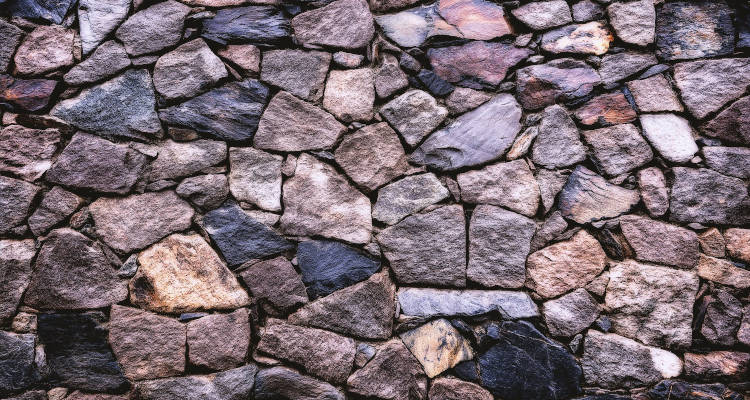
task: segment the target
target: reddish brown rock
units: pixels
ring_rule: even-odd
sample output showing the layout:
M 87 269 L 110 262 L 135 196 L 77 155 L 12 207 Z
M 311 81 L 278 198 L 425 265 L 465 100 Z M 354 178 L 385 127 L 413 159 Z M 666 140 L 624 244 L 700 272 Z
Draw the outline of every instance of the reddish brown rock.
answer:
M 393 339 L 380 348 L 373 359 L 361 369 L 352 374 L 347 381 L 348 391 L 364 396 L 386 399 L 398 399 L 421 398 L 425 398 L 427 389 L 427 380 L 421 365 L 399 339 Z
M 13 173 L 28 181 L 33 181 L 42 176 L 52 163 L 51 159 L 56 151 L 61 139 L 60 131 L 56 129 L 39 130 L 26 128 L 19 125 L 10 125 L 0 130 L 0 171 Z
M 67 29 L 59 25 L 40 25 L 27 35 L 21 43 L 16 52 L 14 59 L 17 71 L 23 75 L 40 75 L 72 65 L 74 61 L 74 51 L 75 31 Z
M 698 265 L 697 272 L 700 277 L 704 279 L 719 283 L 723 285 L 732 286 L 741 289 L 750 288 L 750 271 L 736 266 L 731 262 L 723 259 L 707 256 L 701 253 Z
M 441 77 L 449 82 L 464 82 L 473 86 L 485 84 L 492 86 L 496 85 L 503 81 L 508 70 L 527 58 L 532 52 L 528 49 L 515 47 L 511 45 L 495 42 L 474 41 L 460 46 L 454 46 L 430 49 L 427 53 L 434 71 Z
M 612 34 L 605 23 L 601 21 L 595 21 L 582 24 L 574 24 L 555 29 L 545 33 L 542 37 L 542 49 L 555 54 L 567 53 L 584 54 L 601 55 L 607 52 L 611 43 L 614 39 Z
M 711 381 L 716 380 L 740 380 L 745 379 L 750 369 L 750 353 L 733 351 L 715 351 L 705 354 L 685 353 L 684 358 L 685 362 L 684 366 L 685 374 L 688 379 L 694 379 Z
M 244 362 L 250 343 L 250 333 L 249 314 L 247 309 L 242 308 L 228 314 L 213 314 L 191 321 L 187 326 L 187 336 L 188 356 L 190 364 L 213 370 L 226 370 L 238 366 Z
M 48 106 L 52 95 L 57 85 L 57 81 L 42 79 L 18 79 L 9 75 L 0 75 L 0 102 L 10 104 L 15 110 L 22 111 L 33 112 L 42 110 Z
M 273 259 L 259 262 L 242 271 L 240 275 L 255 299 L 272 315 L 278 315 L 285 314 L 296 306 L 309 302 L 304 284 L 292 265 L 285 257 L 278 257 Z
M 664 215 L 669 207 L 669 194 L 667 189 L 665 176 L 659 168 L 653 167 L 643 169 L 638 172 L 638 183 L 642 200 L 649 214 L 653 217 L 658 217 Z
M 433 381 L 430 388 L 429 395 L 429 400 L 465 400 L 469 399 L 476 400 L 493 400 L 492 394 L 487 390 L 476 384 L 449 377 L 440 377 Z
M 691 269 L 698 263 L 699 253 L 698 237 L 693 231 L 669 224 L 643 217 L 632 215 L 620 217 L 620 226 L 625 237 L 636 253 L 635 258 L 639 260 L 670 265 L 686 269 Z
M 750 96 L 746 96 L 736 101 L 704 125 L 702 131 L 705 135 L 734 143 L 750 145 L 750 115 L 747 111 L 750 107 Z
M 594 86 L 600 84 L 600 78 L 598 73 L 584 62 L 568 58 L 564 58 L 551 61 L 545 64 L 529 66 L 517 71 L 517 87 L 519 102 L 527 109 L 538 109 L 548 105 L 553 104 L 557 101 L 566 101 L 585 96 L 592 91 Z
M 148 379 L 179 375 L 185 370 L 185 339 L 186 329 L 184 325 L 174 319 L 133 308 L 114 305 L 110 313 L 109 334 L 109 341 L 126 377 L 133 380 Z
M 621 92 L 615 92 L 602 95 L 595 97 L 576 110 L 575 116 L 583 125 L 599 125 L 603 126 L 621 124 L 631 122 L 635 120 L 637 115 L 625 97 Z
M 726 250 L 730 257 L 746 263 L 750 263 L 750 229 L 731 228 L 726 230 L 724 234 L 724 237 L 726 241 Z

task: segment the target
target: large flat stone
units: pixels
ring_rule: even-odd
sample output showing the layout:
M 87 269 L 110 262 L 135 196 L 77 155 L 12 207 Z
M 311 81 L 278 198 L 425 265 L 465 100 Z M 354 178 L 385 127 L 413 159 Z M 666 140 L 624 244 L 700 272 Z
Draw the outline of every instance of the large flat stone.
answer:
M 279 7 L 261 5 L 263 6 L 254 6 L 223 8 L 217 11 L 215 16 L 204 20 L 202 24 L 201 35 L 208 40 L 222 44 L 237 42 L 267 45 L 281 44 L 290 40 L 292 31 L 290 21 Z
M 131 7 L 131 2 L 127 0 L 80 0 L 78 3 L 78 15 L 79 29 L 81 40 L 81 46 L 83 55 L 88 55 L 95 49 L 126 19 Z
M 473 316 L 496 312 L 504 318 L 511 319 L 529 318 L 539 316 L 538 308 L 531 298 L 527 293 L 520 291 L 486 290 L 460 290 L 425 288 L 413 288 L 403 287 L 398 290 L 397 298 L 402 315 L 421 317 L 456 316 Z
M 274 50 L 264 52 L 261 67 L 261 80 L 277 87 L 305 100 L 316 101 L 322 99 L 325 80 L 327 75 L 332 54 L 324 52 L 290 49 Z
M 177 179 L 186 176 L 193 175 L 209 167 L 222 163 L 226 158 L 227 147 L 225 143 L 218 141 L 201 139 L 188 142 L 176 142 L 172 140 L 167 140 L 156 145 L 154 149 L 157 153 L 157 157 L 150 164 L 149 182 L 170 179 Z
M 0 171 L 12 173 L 28 181 L 34 181 L 42 176 L 52 164 L 51 160 L 57 149 L 62 139 L 60 131 L 56 129 L 32 129 L 17 125 L 9 125 L 0 130 Z
M 739 147 L 705 146 L 702 150 L 707 166 L 712 169 L 723 174 L 744 179 L 750 178 L 750 148 Z
M 635 258 L 639 260 L 675 266 L 684 269 L 691 269 L 697 265 L 699 256 L 699 246 L 697 234 L 690 230 L 644 217 L 629 215 L 620 218 L 620 226 L 623 234 L 635 252 Z M 659 238 L 658 242 L 653 240 Z
M 426 136 L 441 124 L 448 114 L 447 109 L 437 104 L 436 100 L 428 93 L 421 90 L 410 90 L 394 99 L 383 106 L 380 110 L 381 115 L 385 118 L 404 139 L 409 146 L 416 146 Z
M 460 82 L 468 86 L 476 86 L 480 87 L 484 85 L 495 86 L 504 80 L 509 69 L 515 66 L 527 58 L 532 52 L 528 49 L 515 47 L 512 45 L 496 42 L 473 41 L 464 45 L 435 48 L 428 49 L 427 55 L 436 74 L 452 84 Z
M 695 2 L 681 1 L 665 4 L 658 8 L 656 20 L 656 55 L 665 60 L 680 60 L 725 55 L 733 53 L 735 32 L 731 16 L 732 10 L 724 0 L 717 1 L 699 1 Z
M 199 398 L 209 400 L 222 400 L 226 399 L 235 400 L 246 399 L 251 397 L 258 367 L 252 363 L 241 367 L 209 375 L 194 375 L 179 377 L 175 377 L 137 382 L 133 391 L 133 395 L 140 399 L 147 400 L 164 400 L 178 398 L 186 399 Z
M 31 212 L 31 206 L 33 201 L 40 189 L 39 187 L 25 181 L 2 176 L 0 176 L 0 234 L 5 234 L 24 222 Z
M 375 96 L 374 77 L 372 69 L 367 68 L 345 70 L 333 70 L 329 72 L 322 106 L 340 120 L 345 122 L 360 121 L 368 121 L 373 118 Z
M 702 119 L 732 101 L 737 99 L 743 95 L 750 84 L 750 58 L 728 58 L 717 60 L 707 60 L 679 63 L 674 66 L 674 81 L 680 92 L 681 97 L 691 114 L 697 118 Z
M 564 108 L 558 105 L 546 107 L 543 113 L 538 134 L 531 149 L 532 161 L 549 169 L 554 169 L 573 165 L 584 160 L 586 156 L 586 149 L 581 141 L 579 132 L 575 123 Z
M 580 224 L 584 224 L 606 219 L 614 218 L 622 214 L 626 213 L 640 201 L 639 191 L 627 189 L 610 183 L 600 176 L 582 166 L 578 166 L 570 176 L 558 198 L 558 206 L 564 217 Z
M 236 367 L 244 363 L 250 346 L 250 340 L 251 330 L 249 320 L 249 311 L 245 307 L 226 314 L 216 313 L 205 316 L 189 322 L 187 326 L 187 344 L 188 350 L 187 354 L 191 364 L 199 367 L 222 371 Z
M 367 45 L 374 34 L 374 27 L 373 18 L 367 3 L 363 0 L 336 0 L 323 7 L 304 12 L 291 19 L 295 37 L 303 46 L 324 46 L 347 49 L 357 49 Z
M 587 131 L 583 131 L 583 135 L 587 143 L 591 145 L 593 152 L 593 158 L 607 176 L 616 176 L 628 172 L 649 162 L 653 157 L 653 151 L 637 128 L 631 124 L 621 124 L 610 127 Z
M 75 31 L 71 30 L 59 25 L 40 25 L 26 35 L 16 50 L 14 61 L 16 71 L 21 75 L 41 75 L 74 65 L 74 51 Z
M 132 15 L 123 23 L 118 28 L 115 35 L 123 43 L 126 50 L 132 57 L 156 52 L 175 45 L 179 42 L 182 36 L 185 19 L 191 9 L 185 5 L 173 0 L 167 0 L 139 11 Z
M 98 82 L 113 77 L 131 65 L 131 62 L 123 46 L 112 39 L 98 46 L 88 58 L 72 68 L 63 76 L 66 84 L 80 86 Z
M 649 141 L 663 157 L 669 161 L 676 163 L 687 163 L 699 149 L 693 138 L 693 131 L 687 120 L 674 114 L 649 114 L 640 116 L 640 121 L 643 128 L 643 133 Z
M 525 160 L 515 160 L 509 162 L 493 164 L 482 169 L 465 172 L 457 175 L 457 181 L 460 187 L 462 201 L 475 204 L 490 204 L 504 207 L 527 216 L 534 216 L 538 208 L 540 195 L 539 186 Z
M 223 63 L 213 52 L 202 39 L 196 39 L 179 46 L 173 50 L 161 56 L 156 62 L 153 73 L 153 80 L 156 91 L 167 101 L 194 97 L 212 87 L 221 80 L 229 76 Z
M 673 167 L 674 179 L 670 196 L 670 220 L 687 223 L 695 222 L 709 224 L 716 224 L 739 225 L 750 223 L 750 202 L 746 186 L 740 179 L 723 175 L 708 169 L 700 169 Z
M 607 7 L 610 22 L 617 35 L 623 42 L 640 46 L 646 46 L 654 42 L 655 36 L 656 13 L 653 1 L 649 0 L 640 0 L 629 2 L 616 2 Z

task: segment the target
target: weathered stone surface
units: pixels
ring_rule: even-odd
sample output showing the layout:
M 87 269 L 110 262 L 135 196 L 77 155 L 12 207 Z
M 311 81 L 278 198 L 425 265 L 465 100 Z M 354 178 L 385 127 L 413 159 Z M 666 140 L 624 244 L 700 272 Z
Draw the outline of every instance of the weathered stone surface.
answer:
M 184 325 L 174 319 L 133 308 L 113 305 L 110 313 L 109 332 L 109 339 L 114 353 L 126 377 L 134 380 L 149 379 L 179 375 L 184 373 L 186 348 L 185 341 L 186 329 Z
M 362 244 L 369 242 L 372 228 L 370 200 L 350 185 L 346 179 L 335 171 L 333 167 L 316 159 L 312 156 L 303 153 L 298 159 L 294 176 L 286 181 L 283 186 L 284 198 L 284 213 L 281 218 L 281 228 L 285 233 L 293 235 L 312 236 L 317 235 Z
M 582 166 L 578 166 L 570 176 L 559 197 L 558 206 L 564 217 L 580 224 L 589 223 L 604 219 L 616 217 L 627 212 L 638 203 L 640 199 L 638 191 L 626 189 L 610 183 L 600 176 Z
M 680 268 L 691 269 L 697 265 L 699 256 L 699 246 L 697 234 L 690 230 L 647 218 L 633 215 L 620 217 L 620 226 L 625 237 L 635 252 L 635 258 L 639 260 L 675 266 Z M 654 238 L 660 238 L 656 242 Z
M 494 86 L 503 81 L 509 69 L 526 59 L 532 52 L 528 49 L 515 47 L 511 45 L 498 42 L 473 41 L 461 46 L 453 46 L 429 49 L 427 53 L 430 63 L 436 74 L 451 83 L 461 82 L 471 86 L 481 87 L 485 85 Z
M 255 378 L 254 398 L 258 400 L 269 400 L 286 398 L 290 399 L 309 400 L 316 400 L 320 399 L 331 400 L 344 400 L 345 398 L 343 393 L 335 387 L 323 381 L 302 375 L 289 368 L 283 367 L 274 367 L 259 371 Z
M 581 369 L 575 361 L 575 357 L 562 346 L 544 336 L 534 326 L 527 322 L 518 322 L 506 321 L 499 324 L 497 336 L 499 341 L 479 356 L 480 376 L 482 385 L 499 397 L 510 400 L 519 400 L 529 398 L 552 400 L 562 398 L 568 398 L 580 393 Z M 506 367 L 513 364 L 515 368 Z
M 58 24 L 62 22 L 68 11 L 75 2 L 71 0 L 56 1 L 51 3 L 46 1 L 34 0 L 16 0 L 8 3 L 9 11 L 13 16 L 34 19 L 43 19 Z
M 131 301 L 140 307 L 157 312 L 174 313 L 216 309 L 233 309 L 246 305 L 249 301 L 247 294 L 209 245 L 198 235 L 173 234 L 144 251 L 138 257 L 139 267 L 137 273 L 130 282 Z
M 84 204 L 84 200 L 80 197 L 57 186 L 55 186 L 45 194 L 41 202 L 34 212 L 29 218 L 28 223 L 30 229 L 36 236 L 40 236 L 75 212 Z
M 0 35 L 3 39 L 3 43 L 0 46 L 0 73 L 6 73 L 17 47 L 21 41 L 23 35 L 23 31 L 14 25 L 4 21 L 0 21 Z
M 728 388 L 723 384 L 718 383 L 710 384 L 697 384 L 685 382 L 669 380 L 664 380 L 648 392 L 649 396 L 655 399 L 662 400 L 668 399 L 679 400 L 699 400 L 695 396 L 699 396 L 713 400 L 742 400 L 743 395 L 733 391 Z
M 712 169 L 723 174 L 740 178 L 750 178 L 750 148 L 734 147 L 706 146 L 702 150 L 707 166 Z
M 250 343 L 250 333 L 249 314 L 247 309 L 242 308 L 228 314 L 212 314 L 192 321 L 187 324 L 187 336 L 188 356 L 190 364 L 215 370 L 226 370 L 242 364 L 248 351 Z
M 642 200 L 649 214 L 654 217 L 662 216 L 669 209 L 669 195 L 666 184 L 666 180 L 662 171 L 655 167 L 650 167 L 638 171 L 638 183 Z
M 82 51 L 84 56 L 90 53 L 99 46 L 99 44 L 125 20 L 130 9 L 131 2 L 127 0 L 80 0 L 78 6 L 78 17 Z
M 581 141 L 579 132 L 574 122 L 563 107 L 554 104 L 544 110 L 537 137 L 534 142 L 532 149 L 532 159 L 534 163 L 551 169 L 569 166 L 584 161 L 586 149 Z
M 714 118 L 707 122 L 702 129 L 702 133 L 707 136 L 714 137 L 734 143 L 745 144 L 750 144 L 750 134 L 746 133 L 750 131 L 750 116 L 745 112 L 750 106 L 750 96 L 746 96 L 738 100 L 721 112 Z
M 42 110 L 47 107 L 57 85 L 57 81 L 44 79 L 18 79 L 9 75 L 0 75 L 0 101 L 12 110 L 33 112 Z
M 91 392 L 122 392 L 130 386 L 114 356 L 107 341 L 107 330 L 101 323 L 101 313 L 47 313 L 38 315 L 38 324 L 39 340 L 44 346 L 47 364 L 51 371 L 53 378 L 51 383 L 70 388 L 83 390 Z
M 380 98 L 387 98 L 404 88 L 409 84 L 406 74 L 400 69 L 398 60 L 395 56 L 383 53 L 380 66 L 375 69 L 374 84 L 376 95 Z M 361 65 L 358 62 L 355 67 Z M 334 53 L 334 62 L 336 56 Z
M 667 112 L 671 111 L 678 112 L 683 112 L 683 107 L 669 82 L 661 73 L 645 79 L 631 81 L 626 84 L 631 93 L 640 112 Z
M 534 65 L 518 70 L 516 82 L 519 102 L 526 109 L 535 110 L 553 104 L 557 101 L 567 101 L 582 97 L 590 93 L 596 85 L 600 83 L 599 73 L 583 62 L 568 58 L 563 58 L 539 65 Z
M 750 354 L 742 352 L 732 351 L 716 351 L 705 354 L 686 353 L 684 366 L 686 377 L 694 379 L 705 380 L 716 380 L 721 379 L 738 380 L 742 379 L 750 370 Z
M 367 190 L 372 191 L 406 173 L 410 167 L 407 161 L 407 157 L 397 135 L 386 122 L 367 126 L 345 136 L 334 153 L 334 158 L 344 171 L 354 182 Z
M 247 215 L 243 211 L 238 205 L 227 201 L 220 207 L 206 213 L 203 219 L 204 228 L 221 252 L 230 267 L 234 268 L 246 262 L 277 254 L 293 248 L 291 243 L 263 224 Z
M 241 272 L 240 275 L 256 301 L 260 301 L 266 310 L 273 315 L 285 314 L 296 306 L 309 302 L 305 288 L 301 279 L 290 262 L 283 257 L 278 257 L 273 259 L 259 262 L 252 265 L 247 269 Z
M 209 140 L 197 140 L 189 142 L 176 142 L 172 140 L 167 140 L 154 147 L 158 154 L 156 158 L 151 162 L 150 167 L 149 180 L 153 182 L 166 179 L 176 179 L 185 176 L 192 175 L 208 167 L 221 163 L 225 160 L 227 147 L 225 143 L 219 141 Z
M 75 31 L 67 29 L 59 25 L 40 25 L 24 37 L 17 49 L 14 57 L 15 67 L 20 75 L 40 75 L 73 65 L 74 61 L 73 54 Z
M 24 181 L 2 176 L 0 176 L 0 234 L 4 234 L 11 231 L 15 227 L 23 223 L 26 219 L 30 212 L 31 205 L 40 188 Z
M 191 206 L 170 191 L 145 193 L 122 198 L 100 198 L 89 206 L 99 236 L 105 243 L 114 249 L 123 253 L 128 253 L 148 246 L 171 233 L 184 230 L 190 227 L 194 212 Z
M 382 188 L 378 192 L 378 197 L 372 213 L 374 219 L 393 225 L 405 217 L 419 211 L 428 206 L 446 199 L 449 195 L 448 191 L 440 182 L 434 174 L 429 173 L 406 177 Z
M 369 121 L 373 115 L 373 107 L 375 99 L 374 78 L 373 71 L 367 68 L 347 70 L 332 70 L 329 74 L 326 84 L 323 105 L 325 109 L 344 122 L 359 121 Z
M 586 290 L 581 288 L 556 299 L 545 302 L 542 307 L 542 314 L 551 335 L 558 336 L 571 337 L 584 330 L 590 326 L 598 317 L 600 312 L 600 308 L 595 299 Z
M 169 0 L 155 4 L 132 15 L 123 23 L 119 27 L 116 32 L 116 37 L 123 43 L 127 53 L 133 56 L 138 56 L 156 52 L 177 44 L 182 36 L 184 21 L 191 9 L 184 5 L 173 0 Z
M 628 172 L 649 162 L 654 157 L 651 148 L 635 126 L 631 124 L 624 124 L 611 127 L 588 131 L 582 131 L 586 141 L 592 147 L 594 160 L 607 176 L 616 176 Z
M 674 81 L 680 91 L 681 97 L 688 109 L 695 117 L 701 119 L 718 110 L 725 105 L 743 95 L 746 89 L 750 84 L 750 58 L 731 58 L 727 59 L 694 61 L 676 64 L 674 68 Z M 725 110 L 727 114 L 722 117 L 726 119 L 733 119 L 732 115 L 737 115 L 737 111 Z M 745 120 L 735 116 L 734 120 Z M 729 132 L 741 132 L 741 130 L 733 130 Z M 716 118 L 721 121 L 722 115 Z M 722 126 L 720 121 L 716 127 Z
M 261 69 L 261 80 L 275 86 L 305 100 L 318 101 L 322 98 L 324 91 L 324 85 L 331 59 L 330 53 L 315 51 L 291 50 L 284 49 L 264 52 Z
M 740 326 L 743 310 L 742 303 L 725 290 L 717 290 L 714 294 L 705 298 L 704 300 L 706 304 L 705 313 L 700 329 L 700 334 L 710 343 L 714 345 L 725 346 L 734 346 L 737 342 L 736 335 Z
M 610 277 L 605 299 L 606 306 L 610 311 L 609 317 L 612 321 L 614 332 L 640 341 L 644 344 L 670 348 L 685 348 L 690 346 L 692 335 L 691 325 L 693 316 L 692 309 L 699 282 L 697 275 L 692 271 L 682 271 L 666 267 L 654 266 L 629 260 L 617 264 L 610 268 Z
M 684 163 L 690 160 L 698 150 L 698 148 L 693 138 L 693 131 L 688 121 L 681 117 L 673 114 L 649 114 L 640 116 L 640 120 L 644 134 L 661 155 L 669 161 L 677 163 Z
M 555 211 L 548 217 L 535 233 L 531 242 L 530 252 L 534 252 L 540 249 L 563 233 L 568 228 L 568 224 L 559 211 Z
M 155 110 L 155 98 L 151 78 L 147 70 L 142 69 L 136 70 L 131 69 L 110 80 L 95 86 L 85 89 L 76 97 L 61 101 L 50 111 L 50 115 L 60 118 L 81 129 L 104 137 L 112 136 L 144 140 L 158 135 L 161 131 L 161 125 Z
M 333 333 L 319 329 L 292 325 L 279 321 L 265 327 L 262 331 L 258 345 L 257 350 L 275 357 L 301 366 L 309 373 L 320 378 L 336 383 L 341 383 L 345 382 L 352 368 L 356 351 L 355 340 Z
M 578 22 L 586 22 L 601 19 L 605 17 L 605 10 L 601 5 L 591 0 L 581 0 L 572 5 L 572 9 L 573 21 Z
M 461 206 L 452 205 L 442 207 L 424 214 L 419 214 L 408 217 L 397 224 L 387 228 L 377 235 L 377 239 L 382 248 L 382 252 L 389 261 L 399 283 L 406 284 L 416 283 L 443 286 L 452 286 L 463 287 L 466 283 L 466 236 L 464 214 Z
M 534 30 L 544 30 L 572 22 L 572 18 L 570 9 L 567 3 L 561 0 L 553 0 L 549 1 L 532 2 L 517 8 L 512 11 L 513 16 L 517 18 L 526 25 Z
M 428 93 L 421 90 L 411 90 L 390 101 L 379 110 L 381 114 L 394 128 L 404 139 L 411 146 L 415 146 L 419 144 L 423 138 L 439 126 L 448 114 L 447 109 L 437 104 L 436 100 Z
M 240 82 L 231 82 L 187 101 L 181 104 L 160 110 L 159 115 L 164 122 L 189 128 L 217 139 L 234 142 L 248 142 L 253 138 L 269 96 L 269 89 L 257 80 L 248 79 Z
M 378 351 L 373 359 L 363 368 L 353 373 L 347 381 L 348 390 L 358 395 L 388 399 L 405 399 L 415 396 L 425 399 L 427 390 L 427 380 L 421 365 L 409 351 L 401 340 L 395 339 L 384 344 Z
M 341 67 L 346 68 L 355 68 L 360 66 L 364 61 L 365 57 L 362 55 L 352 53 L 344 51 L 338 51 L 333 54 L 332 59 L 335 64 Z M 396 60 L 394 58 L 391 54 L 389 58 Z M 398 63 L 395 64 L 398 65 Z
M 500 94 L 478 108 L 461 116 L 445 128 L 429 136 L 423 143 L 411 156 L 411 161 L 442 170 L 454 170 L 465 167 L 479 165 L 498 158 L 503 155 L 510 146 L 521 128 L 520 122 L 521 108 L 511 94 Z
M 245 76 L 257 76 L 261 71 L 261 51 L 257 46 L 248 44 L 231 44 L 217 51 L 218 55 L 241 69 Z
M 434 400 L 461 400 L 465 399 L 482 400 L 493 400 L 492 394 L 477 384 L 450 377 L 439 377 L 432 382 L 429 393 L 429 399 Z
M 398 300 L 401 313 L 408 316 L 426 317 L 447 316 L 473 316 L 496 312 L 506 319 L 512 319 L 529 318 L 539 316 L 538 308 L 527 293 L 520 291 L 482 290 L 457 290 L 426 288 L 411 288 L 403 287 L 398 290 Z
M 732 11 L 724 0 L 718 1 L 704 1 L 694 2 L 682 1 L 662 5 L 659 9 L 656 20 L 656 53 L 662 60 L 679 60 L 709 57 L 731 54 L 734 49 L 734 28 L 731 15 Z
M 459 114 L 476 108 L 491 99 L 491 95 L 485 92 L 463 87 L 458 87 L 446 98 L 445 103 L 451 115 Z
M 542 49 L 554 54 L 568 53 L 601 55 L 607 52 L 610 44 L 614 39 L 607 26 L 603 21 L 594 21 L 583 24 L 573 24 L 569 25 L 549 31 L 543 34 L 541 45 Z
M 622 93 L 618 92 L 613 92 L 595 97 L 576 110 L 575 116 L 582 124 L 590 126 L 593 125 L 599 125 L 603 126 L 621 124 L 627 123 L 635 120 L 637 116 L 635 111 Z
M 653 65 L 657 64 L 657 60 L 654 54 L 631 51 L 627 51 L 619 53 L 606 55 L 602 58 L 601 65 L 599 69 L 599 74 L 603 82 L 607 85 L 613 85 L 618 81 L 623 80 Z
M 21 335 L 3 331 L 0 331 L 0 366 L 3 372 L 0 376 L 0 391 L 3 395 L 24 389 L 37 383 L 41 377 L 39 372 L 34 365 L 35 357 L 35 336 L 31 334 L 23 334 Z
M 438 319 L 401 334 L 401 340 L 422 366 L 428 378 L 432 378 L 453 367 L 459 363 L 473 358 L 473 352 L 469 342 L 445 319 Z
M 487 287 L 520 288 L 524 285 L 526 276 L 525 261 L 530 249 L 530 243 L 536 229 L 535 223 L 530 219 L 509 211 L 490 205 L 479 205 L 473 211 L 469 228 L 469 246 L 468 265 L 466 273 L 469 280 Z
M 126 282 L 119 279 L 102 250 L 91 240 L 79 233 L 67 228 L 53 231 L 47 238 L 39 253 L 24 301 L 27 305 L 40 309 L 81 309 L 106 307 L 127 298 Z
M 252 203 L 262 209 L 273 211 L 281 211 L 281 186 L 282 180 L 281 173 L 282 157 L 249 147 L 231 147 L 229 151 L 229 161 L 230 165 L 229 182 L 230 190 L 235 199 Z
M 97 82 L 114 76 L 130 66 L 131 62 L 123 46 L 112 40 L 99 45 L 88 58 L 75 66 L 64 75 L 65 82 L 70 85 L 83 85 Z
M 290 323 L 310 326 L 333 331 L 344 335 L 370 339 L 386 339 L 390 337 L 395 309 L 394 293 L 395 289 L 386 272 L 373 275 L 367 280 L 337 291 L 325 297 L 309 303 L 293 314 L 287 319 Z
M 726 250 L 730 257 L 746 263 L 750 263 L 750 229 L 730 228 L 725 231 L 724 236 L 726 243 Z
M 254 139 L 255 147 L 265 150 L 288 151 L 299 151 L 331 148 L 345 131 L 346 127 L 336 120 L 334 116 L 310 103 L 303 101 L 284 91 L 280 91 L 271 101 L 260 119 L 257 132 Z
M 46 129 L 42 130 L 25 128 L 19 125 L 10 125 L 0 130 L 0 171 L 12 173 L 28 181 L 33 181 L 39 178 L 52 164 L 51 159 L 56 151 L 61 139 L 60 131 L 56 129 Z
M 226 44 L 230 42 L 236 42 L 269 45 L 279 44 L 289 41 L 291 37 L 291 24 L 280 8 L 272 6 L 249 6 L 245 7 L 224 8 L 217 11 L 215 17 L 203 20 L 201 33 L 204 38 L 222 44 Z
M 202 39 L 196 39 L 181 45 L 175 49 L 161 56 L 156 62 L 153 74 L 154 87 L 161 96 L 167 100 L 193 97 L 210 88 L 222 79 L 229 76 L 223 63 L 212 51 Z
M 557 195 L 564 187 L 570 175 L 570 170 L 565 170 L 561 171 L 557 170 L 542 169 L 537 170 L 536 178 L 539 184 L 542 207 L 545 213 L 549 211 L 553 206 Z
M 304 46 L 313 46 L 317 45 L 347 49 L 356 49 L 366 46 L 374 34 L 373 18 L 367 4 L 364 0 L 337 0 L 325 6 L 301 13 L 292 19 L 292 25 L 296 39 Z
M 746 346 L 750 343 L 750 306 L 746 306 L 743 310 L 743 316 L 740 327 L 737 332 L 737 337 L 738 341 Z
M 653 0 L 639 0 L 630 2 L 615 2 L 607 7 L 607 12 L 609 16 L 611 24 L 617 35 L 623 42 L 640 46 L 646 46 L 653 43 L 655 35 L 656 15 Z
M 132 395 L 144 400 L 165 400 L 171 398 L 189 399 L 198 397 L 208 400 L 237 400 L 249 398 L 253 392 L 253 386 L 258 368 L 255 364 L 249 364 L 241 367 L 209 375 L 198 375 L 168 378 L 138 382 Z
M 719 257 L 723 258 L 725 255 L 725 246 L 726 244 L 724 238 L 721 233 L 717 228 L 710 228 L 698 235 L 698 238 L 702 252 L 711 257 Z
M 455 89 L 453 85 L 449 83 L 437 75 L 434 71 L 427 69 L 421 69 L 416 76 L 411 78 L 410 81 L 415 87 L 429 91 L 433 95 L 439 97 L 444 97 L 450 94 Z
M 584 286 L 602 272 L 606 263 L 606 256 L 597 240 L 582 229 L 569 240 L 551 245 L 531 254 L 527 260 L 527 271 L 526 286 L 545 298 L 550 298 Z
M 217 207 L 225 201 L 229 193 L 229 186 L 226 175 L 220 174 L 210 174 L 185 178 L 175 189 L 175 193 L 179 196 L 187 200 L 194 205 L 203 209 L 212 209 Z
M 368 278 L 380 268 L 380 262 L 359 251 L 355 248 L 335 241 L 304 241 L 299 244 L 297 251 L 298 265 L 309 296 L 313 299 L 324 296 Z
M 32 260 L 36 254 L 36 251 L 33 240 L 27 239 L 25 240 L 0 240 L 0 280 L 0 323 L 4 324 L 14 316 L 23 294 L 27 288 L 32 271 Z M 4 387 L 4 384 L 0 384 L 0 387 Z M 1 383 L 4 378 L 0 378 Z M 4 358 L 0 355 L 0 359 Z
M 673 167 L 674 178 L 670 198 L 670 220 L 687 223 L 694 222 L 710 224 L 742 225 L 750 222 L 750 201 L 746 187 L 740 179 L 722 175 L 709 169 L 698 169 Z
M 630 388 L 653 384 L 659 380 L 679 376 L 682 370 L 682 363 L 679 357 L 672 353 L 655 347 L 645 346 L 633 340 L 614 334 L 606 334 L 593 330 L 589 330 L 585 338 L 583 359 L 582 363 L 585 380 L 587 384 L 607 388 Z

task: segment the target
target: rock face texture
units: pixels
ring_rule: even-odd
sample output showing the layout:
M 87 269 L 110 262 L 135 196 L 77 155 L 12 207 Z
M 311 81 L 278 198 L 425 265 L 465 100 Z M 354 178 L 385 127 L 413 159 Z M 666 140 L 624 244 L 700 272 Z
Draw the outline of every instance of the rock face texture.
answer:
M 741 400 L 750 394 L 750 5 L 745 0 L 148 0 L 0 0 L 0 399 L 22 400 Z

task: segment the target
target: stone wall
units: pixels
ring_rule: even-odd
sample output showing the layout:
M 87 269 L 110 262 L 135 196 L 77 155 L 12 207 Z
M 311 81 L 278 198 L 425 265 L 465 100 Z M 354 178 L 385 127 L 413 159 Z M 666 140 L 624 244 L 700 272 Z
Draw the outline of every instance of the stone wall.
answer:
M 179 0 L 0 0 L 0 398 L 26 399 L 393 400 L 740 400 L 750 391 L 750 7 L 746 1 L 582 0 L 515 1 L 445 0 L 422 4 L 415 0 Z

